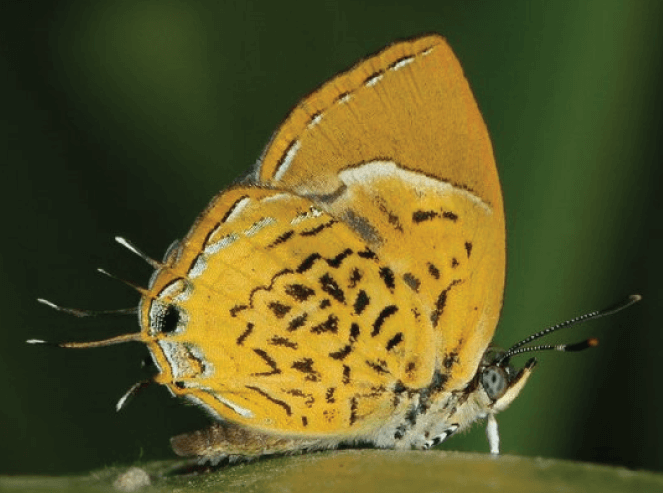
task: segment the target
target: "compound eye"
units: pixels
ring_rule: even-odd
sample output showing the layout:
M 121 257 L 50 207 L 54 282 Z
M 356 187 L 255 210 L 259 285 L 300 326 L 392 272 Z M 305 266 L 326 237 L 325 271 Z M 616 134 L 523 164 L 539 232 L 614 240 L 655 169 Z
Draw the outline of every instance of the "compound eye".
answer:
M 481 381 L 486 394 L 493 400 L 499 399 L 505 392 L 508 387 L 508 384 L 506 372 L 501 368 L 496 366 L 492 366 L 487 368 L 482 372 Z

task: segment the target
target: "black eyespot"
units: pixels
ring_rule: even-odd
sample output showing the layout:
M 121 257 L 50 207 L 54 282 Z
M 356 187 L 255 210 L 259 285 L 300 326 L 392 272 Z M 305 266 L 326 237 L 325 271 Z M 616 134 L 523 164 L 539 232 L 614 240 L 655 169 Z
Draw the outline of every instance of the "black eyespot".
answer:
M 157 319 L 155 324 L 157 331 L 165 334 L 169 334 L 174 333 L 177 328 L 180 321 L 180 314 L 179 310 L 176 306 L 172 305 L 167 305 L 164 311 L 160 315 Z
M 481 378 L 483 387 L 486 393 L 491 399 L 496 400 L 500 398 L 506 391 L 508 387 L 508 380 L 505 371 L 501 367 L 495 366 L 491 366 L 484 370 Z

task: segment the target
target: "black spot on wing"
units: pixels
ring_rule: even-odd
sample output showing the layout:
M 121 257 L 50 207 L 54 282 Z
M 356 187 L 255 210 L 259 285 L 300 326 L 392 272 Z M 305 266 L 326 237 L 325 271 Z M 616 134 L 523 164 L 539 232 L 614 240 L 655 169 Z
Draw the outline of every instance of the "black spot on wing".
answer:
M 417 210 L 412 213 L 412 221 L 416 224 L 426 221 L 431 220 L 438 216 L 437 212 L 429 210 L 427 211 L 421 210 Z
M 456 222 L 458 219 L 458 215 L 450 211 L 445 211 L 442 213 L 442 217 L 445 219 L 453 221 L 451 222 Z
M 446 303 L 449 291 L 455 286 L 461 282 L 460 278 L 452 281 L 448 287 L 441 291 L 441 293 L 439 294 L 435 304 L 435 308 L 431 314 L 430 318 L 432 323 L 434 327 L 437 327 L 438 321 L 444 310 Z
M 311 328 L 311 333 L 318 334 L 329 332 L 334 333 L 334 334 L 338 333 L 338 323 L 339 319 L 334 314 L 330 314 L 327 319 L 323 322 Z
M 352 397 L 350 400 L 350 412 L 349 423 L 351 426 L 354 425 L 357 419 L 358 399 L 357 397 Z
M 333 387 L 331 387 L 326 390 L 325 399 L 326 397 L 326 402 L 331 404 L 335 402 L 334 394 L 335 392 L 335 388 Z
M 304 326 L 307 320 L 308 314 L 306 313 L 302 313 L 304 314 L 298 316 L 291 319 L 288 325 L 287 331 L 291 332 L 296 330 Z
M 382 280 L 387 288 L 393 293 L 395 286 L 395 277 L 393 272 L 390 268 L 386 267 L 382 267 L 379 271 L 379 275 Z
M 399 332 L 391 338 L 387 343 L 386 348 L 387 351 L 389 351 L 398 345 L 403 341 L 403 332 Z
M 248 305 L 240 304 L 241 305 L 236 305 L 232 307 L 229 311 L 231 317 L 236 317 L 238 313 L 249 308 L 249 306 Z
M 261 395 L 268 400 L 273 403 L 283 408 L 288 416 L 292 415 L 292 411 L 290 406 L 285 402 L 274 398 L 268 394 L 268 393 L 257 387 L 251 386 L 246 386 L 246 388 L 254 391 Z
M 250 335 L 254 328 L 254 324 L 250 322 L 248 324 L 247 322 L 247 327 L 243 333 L 237 338 L 236 343 L 236 344 L 242 346 L 246 338 Z
M 360 333 L 360 329 L 358 324 L 356 323 L 352 323 L 351 325 L 349 339 L 351 343 L 352 343 L 356 342 L 358 337 Z
M 280 389 L 284 392 L 291 395 L 305 399 L 304 404 L 309 408 L 311 408 L 315 402 L 315 398 L 314 398 L 313 394 L 304 392 L 300 389 Z
M 373 329 L 370 336 L 374 337 L 378 335 L 387 318 L 393 315 L 398 311 L 398 307 L 394 305 L 390 305 L 381 310 L 373 324 Z
M 342 383 L 346 385 L 350 383 L 351 379 L 351 369 L 348 365 L 343 365 L 342 379 Z
M 322 258 L 319 253 L 313 253 L 303 260 L 299 266 L 297 267 L 296 272 L 300 274 L 305 272 L 311 269 L 316 261 Z
M 302 284 L 294 283 L 295 284 L 290 284 L 285 287 L 285 293 L 300 302 L 306 301 L 310 297 L 315 295 L 315 291 L 312 289 Z
M 289 230 L 279 236 L 268 245 L 268 248 L 273 248 L 286 242 L 291 239 L 294 235 L 294 230 Z
M 362 278 L 363 277 L 361 271 L 355 267 L 355 268 L 352 269 L 348 285 L 349 288 L 355 288 Z
M 298 343 L 294 342 L 287 338 L 279 336 L 273 336 L 269 342 L 270 345 L 277 346 L 286 347 L 292 349 L 298 349 Z
M 405 273 L 402 277 L 407 286 L 415 292 L 418 292 L 420 287 L 421 281 L 412 274 L 410 273 Z
M 319 225 L 311 229 L 300 232 L 300 236 L 315 236 L 324 230 L 333 226 L 336 222 L 336 220 L 332 219 L 327 222 Z
M 341 361 L 345 359 L 352 351 L 352 345 L 348 344 L 344 346 L 344 347 L 337 351 L 329 353 L 329 356 L 333 359 Z
M 276 363 L 267 353 L 267 352 L 263 350 L 258 348 L 254 348 L 253 350 L 255 354 L 257 354 L 272 370 L 268 372 L 264 372 L 252 373 L 252 376 L 268 376 L 278 374 L 282 373 L 281 372 Z
M 358 252 L 358 255 L 362 258 L 366 259 L 375 260 L 377 259 L 377 255 L 371 250 L 367 247 L 365 250 Z
M 277 301 L 273 301 L 268 303 L 268 307 L 278 319 L 282 319 L 289 313 L 292 308 L 291 306 L 285 305 Z
M 472 249 L 473 246 L 471 242 L 465 242 L 465 244 L 464 244 L 468 259 L 470 257 Z
M 428 264 L 427 262 L 428 270 L 429 274 L 435 279 L 438 280 L 440 277 L 440 272 L 438 268 L 433 264 L 429 262 Z
M 358 293 L 353 306 L 355 314 L 359 315 L 363 312 L 365 308 L 369 305 L 370 299 L 364 290 L 360 290 Z
M 342 262 L 349 256 L 353 254 L 353 252 L 351 249 L 347 248 L 332 259 L 328 259 L 327 262 L 328 265 L 333 268 L 337 268 L 341 266 Z
M 379 375 L 383 375 L 390 374 L 390 371 L 388 370 L 386 361 L 382 360 L 378 360 L 372 361 L 367 359 L 365 362 L 367 366 L 377 373 Z
M 337 301 L 341 303 L 345 303 L 345 295 L 343 291 L 338 284 L 328 272 L 318 279 L 322 290 L 328 294 Z
M 320 377 L 320 373 L 316 371 L 313 367 L 313 360 L 310 358 L 304 358 L 293 363 L 291 367 L 292 368 L 304 374 L 305 374 L 305 380 L 313 382 L 317 382 Z

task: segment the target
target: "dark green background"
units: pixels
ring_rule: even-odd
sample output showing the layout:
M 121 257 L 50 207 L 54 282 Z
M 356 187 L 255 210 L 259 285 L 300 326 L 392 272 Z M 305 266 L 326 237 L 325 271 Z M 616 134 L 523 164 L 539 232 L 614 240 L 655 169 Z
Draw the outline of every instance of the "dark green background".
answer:
M 7 86 L 3 92 L 7 147 L 2 163 L 1 341 L 0 346 L 0 473 L 58 473 L 171 456 L 167 437 L 202 425 L 208 420 L 198 409 L 181 405 L 160 388 L 148 388 L 118 415 L 114 403 L 131 384 L 145 376 L 139 365 L 146 352 L 138 343 L 77 352 L 25 345 L 25 339 L 88 340 L 138 330 L 134 318 L 76 319 L 52 311 L 34 301 L 41 296 L 67 306 L 97 309 L 133 306 L 138 298 L 129 288 L 95 274 L 96 266 L 145 285 L 151 270 L 112 240 L 114 235 L 124 235 L 158 258 L 171 241 L 183 235 L 210 198 L 253 164 L 276 126 L 299 99 L 339 71 L 397 39 L 434 31 L 446 36 L 463 65 L 490 130 L 504 190 L 508 230 L 508 278 L 505 306 L 495 341 L 505 347 L 539 328 L 602 306 L 636 291 L 645 299 L 631 310 L 555 337 L 566 342 L 598 335 L 601 346 L 581 354 L 546 354 L 522 395 L 499 419 L 504 453 L 586 460 L 663 471 L 663 427 L 660 422 L 663 393 L 658 376 L 663 345 L 661 308 L 663 264 L 661 143 L 663 3 L 656 1 L 519 1 L 509 2 L 425 1 L 292 1 L 230 2 L 208 1 L 78 1 L 56 3 L 9 2 L 3 8 Z M 482 425 L 465 436 L 451 438 L 445 448 L 488 451 Z

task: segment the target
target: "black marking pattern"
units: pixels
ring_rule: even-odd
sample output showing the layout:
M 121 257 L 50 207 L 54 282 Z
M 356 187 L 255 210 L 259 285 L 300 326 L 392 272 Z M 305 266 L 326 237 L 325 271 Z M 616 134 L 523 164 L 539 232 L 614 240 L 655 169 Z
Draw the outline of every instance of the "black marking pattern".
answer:
M 379 269 L 379 274 L 385 285 L 389 290 L 389 291 L 393 293 L 395 286 L 395 277 L 393 271 L 387 267 L 383 267 Z
M 402 277 L 406 285 L 415 292 L 419 292 L 420 284 L 421 286 L 421 281 L 411 273 L 405 273 Z
M 304 374 L 305 374 L 305 380 L 313 382 L 317 382 L 320 377 L 320 373 L 313 369 L 313 360 L 310 358 L 304 358 L 293 363 L 291 367 L 296 370 Z
M 322 323 L 318 324 L 311 328 L 311 333 L 316 334 L 320 334 L 324 333 L 329 332 L 336 334 L 338 333 L 338 323 L 339 319 L 334 314 L 330 314 L 326 320 Z
M 298 397 L 305 399 L 304 403 L 308 408 L 312 408 L 312 407 L 315 402 L 314 396 L 310 393 L 303 392 L 301 389 L 281 389 L 286 393 Z
M 373 361 L 367 360 L 365 362 L 367 366 L 373 370 L 379 375 L 391 374 L 387 367 L 387 363 L 383 360 L 378 360 Z
M 429 210 L 418 210 L 413 212 L 412 217 L 412 221 L 416 224 L 434 219 L 440 217 L 447 220 L 454 222 L 458 222 L 458 215 L 451 211 L 442 211 L 441 214 L 435 211 Z
M 325 397 L 327 403 L 332 404 L 336 401 L 335 400 L 334 394 L 336 389 L 333 387 L 329 387 L 326 392 Z
M 339 268 L 344 260 L 349 256 L 355 253 L 349 248 L 347 248 L 332 259 L 328 259 L 327 262 L 328 265 L 333 268 Z
M 276 363 L 267 353 L 267 352 L 263 350 L 258 348 L 254 348 L 253 350 L 255 354 L 257 354 L 272 370 L 268 372 L 264 372 L 252 373 L 252 376 L 269 376 L 274 375 L 282 373 L 281 372 Z
M 343 291 L 338 284 L 332 277 L 328 272 L 318 279 L 322 290 L 328 294 L 337 301 L 341 303 L 345 303 L 345 295 Z
M 434 279 L 439 280 L 440 278 L 440 272 L 438 268 L 433 264 L 429 262 L 430 263 L 427 263 L 429 275 L 430 274 Z
M 250 322 L 248 324 L 247 322 L 247 327 L 243 333 L 237 338 L 236 343 L 236 344 L 242 346 L 246 338 L 250 335 L 254 328 L 254 324 Z
M 352 349 L 352 345 L 347 343 L 344 347 L 337 351 L 329 353 L 329 357 L 333 359 L 341 361 L 343 360 L 351 353 Z
M 273 336 L 268 343 L 271 345 L 284 347 L 292 349 L 298 349 L 298 344 L 285 337 L 277 336 Z
M 316 261 L 322 258 L 319 253 L 314 253 L 305 258 L 301 263 L 296 270 L 297 273 L 301 274 L 311 269 Z
M 438 327 L 437 326 L 439 319 L 443 312 L 445 307 L 449 291 L 455 286 L 461 282 L 461 279 L 456 279 L 451 282 L 449 286 L 443 290 L 439 294 L 435 304 L 435 308 L 431 314 L 430 318 L 432 323 L 434 327 Z
M 349 279 L 348 287 L 351 288 L 355 288 L 361 280 L 363 276 L 361 271 L 357 268 L 353 268 Z
M 229 311 L 231 317 L 236 317 L 238 313 L 249 308 L 249 305 L 240 304 L 232 307 Z
M 404 337 L 402 332 L 399 332 L 393 336 L 388 342 L 386 346 L 386 350 L 389 351 L 398 345 L 403 341 L 403 337 Z
M 306 321 L 307 321 L 308 315 L 307 313 L 303 313 L 303 314 L 293 318 L 290 321 L 287 328 L 287 331 L 291 332 L 296 330 L 300 328 L 305 325 Z
M 342 382 L 344 384 L 349 384 L 351 381 L 351 369 L 348 365 L 343 365 Z
M 273 248 L 286 242 L 294 236 L 295 232 L 294 230 L 290 230 L 286 232 L 277 237 L 273 242 L 268 245 L 268 248 Z
M 292 308 L 291 306 L 282 304 L 281 302 L 276 301 L 272 301 L 268 303 L 268 307 L 278 319 L 282 319 L 289 313 Z
M 353 348 L 352 346 L 357 340 L 360 333 L 360 329 L 358 323 L 352 323 L 350 329 L 349 342 L 339 350 L 329 353 L 329 356 L 333 359 L 341 361 L 345 359 L 351 352 Z
M 370 336 L 374 337 L 378 335 L 387 318 L 394 314 L 398 311 L 398 307 L 395 305 L 388 305 L 387 307 L 383 308 L 376 319 L 373 324 L 373 329 Z
M 364 290 L 360 290 L 358 293 L 353 306 L 355 314 L 360 315 L 369 304 L 370 303 L 370 299 Z
M 288 416 L 292 416 L 292 410 L 290 406 L 285 402 L 277 399 L 273 397 L 266 392 L 259 388 L 254 386 L 246 386 L 246 388 L 254 391 L 268 400 L 273 403 L 282 407 Z
M 473 245 L 471 242 L 465 242 L 464 244 L 468 259 L 470 257 Z
M 319 225 L 311 229 L 300 232 L 300 236 L 314 236 L 318 234 L 324 230 L 332 226 L 336 223 L 336 220 L 332 219 L 327 222 Z
M 300 302 L 306 301 L 310 297 L 315 295 L 315 291 L 311 288 L 299 283 L 293 283 L 295 284 L 290 284 L 285 287 L 285 293 L 289 296 Z

